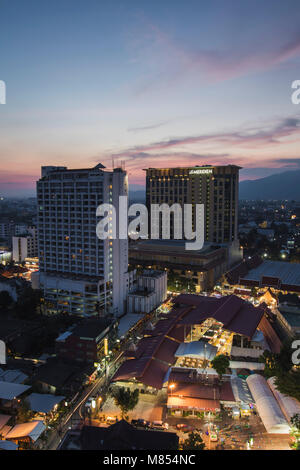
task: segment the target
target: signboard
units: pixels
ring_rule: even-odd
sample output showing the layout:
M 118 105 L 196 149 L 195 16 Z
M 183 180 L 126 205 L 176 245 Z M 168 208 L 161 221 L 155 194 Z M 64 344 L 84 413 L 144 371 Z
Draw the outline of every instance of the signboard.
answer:
M 204 168 L 200 169 L 200 168 L 198 169 L 193 169 L 189 171 L 189 174 L 192 175 L 208 174 L 212 174 L 213 173 L 213 169 L 212 168 L 202 169 Z
M 108 339 L 106 338 L 104 338 L 104 355 L 107 356 L 108 354 Z

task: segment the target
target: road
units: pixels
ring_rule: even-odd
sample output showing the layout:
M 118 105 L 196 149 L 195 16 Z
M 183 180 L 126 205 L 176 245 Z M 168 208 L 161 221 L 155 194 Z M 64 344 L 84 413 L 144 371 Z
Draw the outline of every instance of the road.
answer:
M 82 418 L 82 407 L 90 396 L 97 394 L 101 388 L 105 385 L 106 381 L 110 379 L 114 372 L 124 352 L 121 352 L 118 356 L 109 363 L 108 368 L 110 372 L 107 378 L 104 374 L 93 382 L 92 384 L 85 389 L 77 400 L 72 409 L 64 419 L 55 432 L 51 436 L 44 448 L 48 450 L 56 450 L 60 443 L 63 439 L 65 434 L 71 427 L 70 423 L 75 421 L 79 423 Z
M 89 396 L 96 395 L 105 384 L 105 382 L 108 382 L 114 373 L 123 355 L 123 353 L 132 343 L 136 343 L 138 341 L 138 337 L 142 332 L 145 326 L 145 324 L 151 321 L 155 323 L 159 318 L 159 313 L 155 310 L 146 316 L 137 324 L 136 328 L 131 328 L 130 333 L 130 337 L 127 337 L 120 345 L 120 350 L 116 353 L 116 357 L 112 359 L 108 366 L 108 375 L 104 374 L 100 377 L 92 384 L 82 392 L 80 396 L 76 401 L 72 409 L 64 419 L 57 429 L 51 435 L 44 447 L 44 449 L 51 450 L 56 450 L 59 446 L 68 430 L 72 427 L 71 425 L 74 421 L 79 423 L 82 419 L 82 408 Z

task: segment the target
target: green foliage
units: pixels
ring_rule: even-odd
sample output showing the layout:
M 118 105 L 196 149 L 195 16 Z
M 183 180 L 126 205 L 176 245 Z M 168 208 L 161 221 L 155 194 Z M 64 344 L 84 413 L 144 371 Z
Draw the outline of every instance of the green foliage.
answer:
M 281 350 L 279 354 L 273 353 L 266 350 L 260 358 L 261 362 L 265 363 L 264 375 L 268 378 L 275 376 L 281 376 L 291 370 L 293 365 L 291 357 L 292 355 L 291 340 L 287 340 L 282 346 Z
M 128 387 L 127 390 L 124 386 L 119 388 L 115 389 L 112 393 L 116 406 L 120 407 L 121 413 L 122 418 L 123 420 L 127 412 L 133 409 L 134 409 L 138 402 L 139 398 L 139 391 L 140 390 L 136 389 L 132 392 Z
M 41 290 L 35 290 L 29 287 L 24 289 L 21 295 L 20 295 L 16 304 L 16 312 L 20 318 L 28 318 L 34 316 L 37 312 L 37 308 L 40 304 L 41 300 Z
M 211 362 L 212 367 L 215 369 L 218 374 L 220 379 L 222 379 L 223 374 L 225 374 L 228 367 L 229 367 L 230 363 L 229 357 L 223 354 L 219 354 L 221 355 L 216 356 Z
M 20 403 L 18 407 L 16 420 L 17 420 L 18 423 L 21 423 L 29 421 L 32 417 L 34 413 L 32 411 L 30 408 L 29 402 L 28 402 L 25 397 Z
M 295 427 L 300 433 L 300 414 L 296 414 L 292 416 L 291 421 L 290 421 L 292 426 Z
M 204 450 L 205 446 L 205 444 L 202 439 L 200 433 L 196 431 L 194 431 L 188 434 L 188 438 L 185 440 L 181 446 L 181 450 Z
M 292 369 L 286 373 L 283 373 L 277 376 L 276 375 L 275 384 L 278 390 L 282 393 L 300 400 L 300 369 Z

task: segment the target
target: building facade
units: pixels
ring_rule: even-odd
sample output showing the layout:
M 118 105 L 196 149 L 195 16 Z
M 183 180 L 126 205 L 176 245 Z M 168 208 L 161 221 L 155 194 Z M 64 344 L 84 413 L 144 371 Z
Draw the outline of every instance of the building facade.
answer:
M 37 230 L 35 226 L 26 227 L 26 229 L 24 234 L 20 236 L 12 236 L 13 259 L 16 263 L 20 263 L 24 262 L 26 258 L 36 258 L 38 254 L 38 249 Z
M 40 285 L 44 292 L 48 313 L 65 312 L 84 316 L 112 314 L 116 316 L 121 315 L 126 307 L 126 296 L 134 276 L 128 272 L 128 240 L 110 239 L 100 240 L 95 232 L 99 219 L 96 215 L 97 207 L 103 203 L 113 204 L 117 212 L 119 207 L 119 196 L 126 196 L 128 192 L 127 174 L 120 167 L 108 172 L 103 165 L 99 164 L 90 169 L 68 169 L 64 167 L 42 167 L 42 177 L 37 183 L 38 213 L 38 230 Z
M 137 278 L 136 287 L 128 294 L 127 301 L 127 309 L 129 313 L 149 313 L 163 303 L 167 297 L 167 271 L 144 270 Z
M 150 213 L 151 204 L 159 204 L 166 203 L 170 205 L 178 203 L 182 206 L 185 204 L 204 204 L 205 214 L 205 240 L 214 243 L 231 243 L 237 241 L 238 215 L 238 194 L 239 172 L 240 167 L 234 165 L 220 166 L 206 166 L 167 168 L 150 168 L 146 170 L 146 204 Z M 193 213 L 193 231 L 195 227 L 195 210 Z

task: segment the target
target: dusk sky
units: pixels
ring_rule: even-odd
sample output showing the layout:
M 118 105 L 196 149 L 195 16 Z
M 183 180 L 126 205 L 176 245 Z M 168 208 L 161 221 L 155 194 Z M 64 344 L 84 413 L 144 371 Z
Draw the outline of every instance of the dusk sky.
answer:
M 145 184 L 143 168 L 211 164 L 237 164 L 243 167 L 241 179 L 257 178 L 287 169 L 300 168 L 300 106 L 291 103 L 291 83 L 300 78 L 300 0 L 206 0 L 150 0 L 108 0 L 0 0 L 0 79 L 5 81 L 7 89 L 7 105 L 0 105 L 0 195 L 17 196 L 35 195 L 35 180 L 39 178 L 41 165 L 65 165 L 72 168 L 92 167 L 100 162 L 109 167 L 124 160 L 131 184 Z

